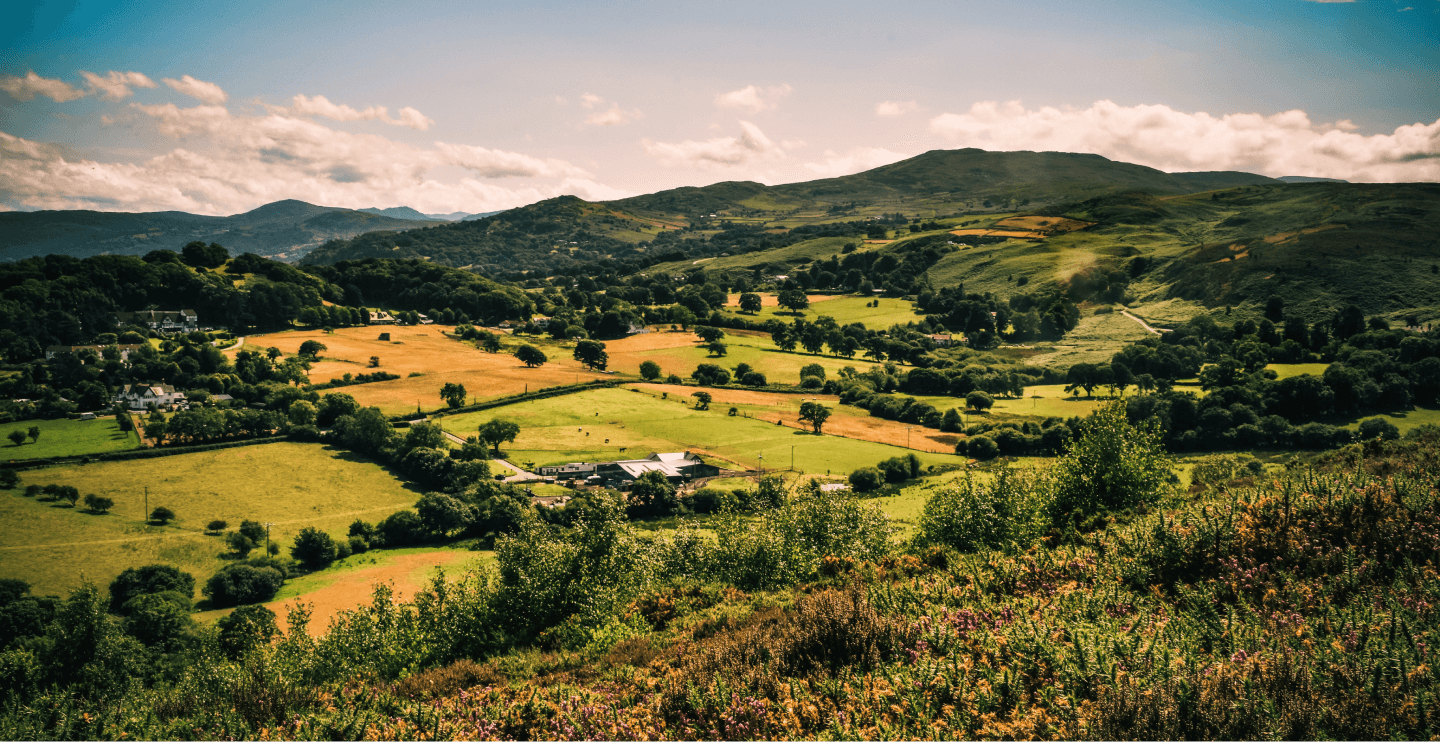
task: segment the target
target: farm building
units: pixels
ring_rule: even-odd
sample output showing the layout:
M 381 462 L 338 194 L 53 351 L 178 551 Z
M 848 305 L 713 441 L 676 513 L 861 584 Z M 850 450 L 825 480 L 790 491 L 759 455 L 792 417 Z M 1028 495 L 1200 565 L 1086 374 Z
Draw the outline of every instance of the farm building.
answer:
M 673 483 L 681 483 L 707 477 L 717 476 L 722 469 L 714 465 L 706 463 L 699 455 L 689 452 L 653 453 L 648 458 L 590 463 L 572 463 L 561 465 L 542 467 L 539 472 L 543 477 L 555 477 L 556 481 L 582 480 L 589 484 L 601 485 L 624 488 L 648 471 L 660 471 Z
M 162 332 L 189 332 L 199 329 L 198 316 L 194 310 L 181 309 L 179 310 L 150 310 L 135 312 L 116 312 L 113 316 L 116 326 L 133 325 L 144 326 Z

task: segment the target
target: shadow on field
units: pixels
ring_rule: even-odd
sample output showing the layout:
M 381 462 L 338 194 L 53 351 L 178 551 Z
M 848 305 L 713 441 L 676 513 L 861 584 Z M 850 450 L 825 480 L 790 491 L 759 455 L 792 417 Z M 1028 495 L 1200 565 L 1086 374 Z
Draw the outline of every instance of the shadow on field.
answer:
M 428 490 L 414 483 L 400 470 L 390 465 L 385 464 L 367 456 L 347 449 L 343 449 L 327 444 L 323 448 L 335 458 L 346 462 L 369 464 L 378 466 L 391 475 L 402 482 L 402 488 L 417 495 L 422 495 Z

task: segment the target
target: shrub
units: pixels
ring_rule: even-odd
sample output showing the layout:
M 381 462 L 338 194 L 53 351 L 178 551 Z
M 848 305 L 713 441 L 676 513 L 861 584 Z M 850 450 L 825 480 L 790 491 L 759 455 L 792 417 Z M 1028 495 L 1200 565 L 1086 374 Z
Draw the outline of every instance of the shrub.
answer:
M 1053 468 L 1055 478 L 1054 515 L 1061 519 L 1070 515 L 1122 510 L 1157 500 L 1162 494 L 1173 472 L 1173 463 L 1164 451 L 1161 433 L 1152 420 L 1135 427 L 1128 422 L 1123 402 L 1106 404 L 1084 422 L 1078 438 L 1068 446 Z
M 1397 440 L 1401 435 L 1397 427 L 1383 418 L 1376 417 L 1362 421 L 1358 430 L 1358 438 L 1362 440 Z
M 337 558 L 337 546 L 329 534 L 311 527 L 306 527 L 297 534 L 295 542 L 290 551 L 292 557 L 308 569 L 315 570 L 324 568 Z
M 766 386 L 768 383 L 767 377 L 763 373 L 756 371 L 750 371 L 741 376 L 741 384 L 748 386 Z
M 219 640 L 221 648 L 233 659 L 238 659 L 253 648 L 267 643 L 279 633 L 274 612 L 262 605 L 243 605 L 217 620 L 216 625 L 219 630 Z
M 5 470 L 0 470 L 0 489 L 14 489 L 19 483 L 20 479 L 18 474 L 12 470 L 7 469 Z
M 969 436 L 957 445 L 957 452 L 962 451 L 968 456 L 979 461 L 986 461 L 997 457 L 1000 453 L 999 445 L 992 436 L 987 435 Z
M 114 501 L 112 498 L 100 496 L 93 494 L 87 494 L 84 499 L 85 504 L 90 511 L 94 513 L 105 513 L 114 506 Z
M 109 587 L 111 612 L 123 613 L 125 604 L 139 596 L 172 591 L 188 597 L 194 594 L 195 580 L 193 576 L 170 565 L 155 564 L 137 568 L 129 568 L 125 570 L 112 581 Z
M 417 513 L 411 510 L 401 510 L 384 519 L 377 524 L 376 529 L 381 545 L 392 547 L 406 546 L 423 540 L 425 536 L 424 524 Z
M 885 474 L 875 467 L 867 467 L 853 471 L 848 480 L 851 487 L 856 493 L 868 493 L 880 488 L 885 483 Z
M 257 567 L 247 563 L 239 563 L 226 566 L 210 578 L 202 590 L 203 594 L 210 599 L 213 608 L 221 608 L 235 605 L 265 602 L 273 598 L 283 584 L 285 578 L 280 571 L 272 567 Z
M 939 489 L 926 500 L 915 539 L 917 547 L 946 546 L 965 553 L 987 548 L 997 548 L 1013 542 L 1023 551 L 1043 533 L 1045 524 L 1042 517 L 1048 504 L 1050 485 L 1047 479 L 1035 471 L 1004 468 L 987 482 L 971 476 L 958 479 Z

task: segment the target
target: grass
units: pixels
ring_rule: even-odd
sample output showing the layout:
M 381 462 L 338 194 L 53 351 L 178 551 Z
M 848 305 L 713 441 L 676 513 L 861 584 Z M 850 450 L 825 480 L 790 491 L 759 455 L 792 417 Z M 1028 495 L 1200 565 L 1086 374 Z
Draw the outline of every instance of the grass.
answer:
M 913 302 L 895 298 L 878 298 L 879 306 L 866 306 L 877 300 L 871 297 L 854 296 L 814 295 L 811 299 L 811 306 L 801 315 L 810 323 L 820 316 L 831 316 L 842 326 L 857 322 L 863 323 L 868 329 L 885 330 L 893 325 L 919 321 L 924 317 L 915 313 Z M 794 322 L 795 315 L 787 309 L 783 309 L 774 303 L 774 294 L 762 294 L 762 310 L 753 315 L 738 312 L 738 295 L 732 295 L 731 306 L 727 305 L 726 313 L 758 322 L 774 319 L 787 323 Z
M 532 461 L 536 466 L 574 461 L 595 461 L 643 457 L 652 452 L 687 450 L 728 462 L 730 466 L 757 467 L 763 454 L 766 469 L 789 468 L 793 449 L 795 468 L 803 471 L 844 473 L 905 452 L 902 448 L 866 441 L 814 434 L 750 418 L 728 416 L 723 408 L 699 411 L 692 408 L 691 388 L 685 388 L 685 396 L 665 399 L 626 389 L 601 389 L 558 398 L 527 402 L 487 411 L 440 418 L 441 425 L 458 435 L 469 435 L 488 419 L 503 418 L 520 424 L 520 437 L 503 449 L 510 461 Z M 917 453 L 927 465 L 956 461 L 954 455 Z
M 1440 410 L 1433 409 L 1416 408 L 1408 411 L 1365 415 L 1341 426 L 1351 430 L 1357 430 L 1363 420 L 1379 417 L 1388 421 L 1397 427 L 1402 434 L 1407 433 L 1412 429 L 1424 425 L 1440 425 Z
M 1288 378 L 1304 375 L 1322 376 L 1330 364 L 1322 363 L 1304 363 L 1302 364 L 1269 364 L 1265 368 L 1276 372 L 1277 378 L 1282 380 Z
M 800 368 L 816 362 L 826 369 L 828 378 L 833 378 L 844 366 L 851 366 L 862 372 L 875 365 L 872 361 L 858 357 L 849 360 L 829 355 L 811 355 L 801 349 L 788 353 L 780 350 L 765 333 L 727 330 L 723 341 L 727 346 L 727 354 L 722 357 L 711 356 L 706 348 L 693 333 L 660 331 L 606 342 L 611 369 L 620 373 L 638 375 L 640 364 L 649 359 L 659 364 L 666 375 L 673 373 L 687 379 L 700 363 L 712 363 L 731 370 L 742 362 L 765 374 L 769 383 L 798 384 Z
M 202 581 L 226 563 L 219 556 L 227 550 L 219 538 L 202 533 L 209 520 L 225 519 L 233 530 L 244 519 L 275 523 L 271 536 L 284 547 L 302 527 L 312 526 L 341 537 L 356 517 L 374 521 L 414 503 L 420 493 L 384 469 L 364 459 L 317 444 L 283 442 L 135 461 L 54 467 L 22 473 L 22 485 L 62 484 L 114 499 L 115 507 L 103 516 L 23 497 L 16 489 L 0 495 L 0 574 L 30 581 L 37 594 L 64 594 L 87 579 L 104 586 L 125 568 L 160 562 L 175 564 Z M 149 507 L 168 506 L 180 516 L 168 527 L 147 525 L 143 520 L 147 487 Z
M 91 420 L 34 420 L 0 425 L 0 459 L 16 460 L 46 458 L 69 457 L 127 450 L 141 447 L 136 432 L 122 432 L 113 416 Z M 38 427 L 42 433 L 36 442 L 28 439 L 20 446 L 13 446 L 6 437 L 14 430 L 27 431 L 32 427 Z

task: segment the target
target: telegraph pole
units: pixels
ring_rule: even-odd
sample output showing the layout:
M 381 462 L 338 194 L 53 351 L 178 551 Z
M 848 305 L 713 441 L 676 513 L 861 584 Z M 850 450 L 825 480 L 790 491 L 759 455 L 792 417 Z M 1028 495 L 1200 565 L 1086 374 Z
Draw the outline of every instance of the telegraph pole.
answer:
M 148 496 L 148 485 L 144 489 L 145 493 L 144 506 L 144 511 L 142 514 L 143 519 L 148 523 L 149 519 Z
M 262 524 L 266 529 L 266 544 L 265 555 L 270 557 L 270 530 L 272 526 L 277 524 L 270 522 L 266 522 Z

